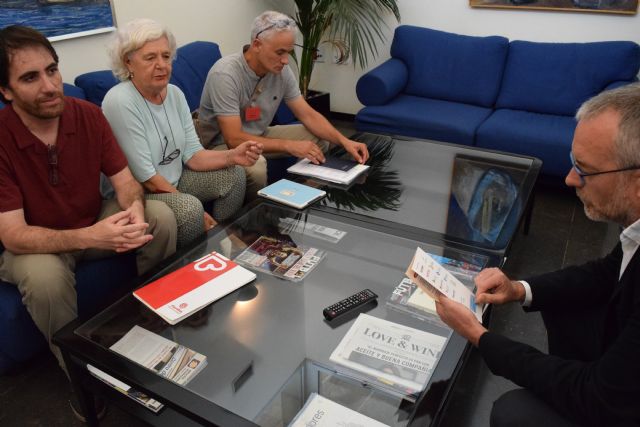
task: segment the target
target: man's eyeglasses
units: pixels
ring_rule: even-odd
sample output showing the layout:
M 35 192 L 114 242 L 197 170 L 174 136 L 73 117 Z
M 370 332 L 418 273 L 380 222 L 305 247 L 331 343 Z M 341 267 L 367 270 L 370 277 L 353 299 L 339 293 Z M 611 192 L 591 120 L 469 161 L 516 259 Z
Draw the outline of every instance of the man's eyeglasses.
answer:
M 164 139 L 165 141 L 165 145 L 164 145 L 162 154 L 163 158 L 162 159 L 159 163 L 159 165 L 168 165 L 180 155 L 181 151 L 177 148 L 168 155 L 166 155 L 166 151 L 168 147 L 169 142 L 167 137 L 165 135 Z M 174 145 L 175 147 L 175 143 L 174 141 Z
M 57 186 L 59 181 L 58 170 L 58 164 L 57 145 L 47 145 L 47 160 L 49 167 L 49 181 L 52 186 Z
M 586 182 L 585 181 L 584 177 L 605 174 L 620 172 L 632 170 L 636 170 L 640 169 L 640 166 L 631 166 L 623 168 L 612 170 L 600 171 L 587 173 L 582 171 L 576 164 L 575 158 L 572 151 L 568 154 L 570 154 L 570 158 L 572 166 L 576 173 L 580 178 L 581 185 L 584 186 Z

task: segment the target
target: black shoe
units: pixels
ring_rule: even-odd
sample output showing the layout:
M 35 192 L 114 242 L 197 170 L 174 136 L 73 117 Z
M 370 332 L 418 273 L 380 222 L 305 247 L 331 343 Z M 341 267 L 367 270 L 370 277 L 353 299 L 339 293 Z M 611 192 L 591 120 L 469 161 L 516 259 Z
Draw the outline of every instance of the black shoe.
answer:
M 86 418 L 82 411 L 81 406 L 75 393 L 72 393 L 69 402 L 72 411 L 76 418 L 85 424 L 87 422 Z M 106 416 L 107 408 L 106 402 L 101 396 L 94 396 L 94 405 L 96 412 L 98 421 L 102 419 Z

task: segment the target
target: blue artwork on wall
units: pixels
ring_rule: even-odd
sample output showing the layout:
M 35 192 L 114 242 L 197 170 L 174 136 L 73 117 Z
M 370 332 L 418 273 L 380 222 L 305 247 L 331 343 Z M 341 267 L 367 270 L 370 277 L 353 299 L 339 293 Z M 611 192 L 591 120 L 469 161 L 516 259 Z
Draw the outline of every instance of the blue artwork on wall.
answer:
M 110 31 L 114 29 L 115 24 L 110 0 L 0 0 L 0 28 L 15 24 L 30 26 L 38 30 L 44 34 L 52 41 Z

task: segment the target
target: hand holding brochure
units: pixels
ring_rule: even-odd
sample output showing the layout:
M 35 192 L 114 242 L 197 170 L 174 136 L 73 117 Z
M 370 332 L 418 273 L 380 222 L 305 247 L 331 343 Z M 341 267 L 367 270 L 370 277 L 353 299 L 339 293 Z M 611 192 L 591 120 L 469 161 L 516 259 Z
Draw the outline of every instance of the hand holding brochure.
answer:
M 285 179 L 282 179 L 258 191 L 258 195 L 269 199 L 298 209 L 302 209 L 325 196 L 326 192 L 309 186 Z
M 483 306 L 475 303 L 475 295 L 459 280 L 432 257 L 420 248 L 417 248 L 414 257 L 405 274 L 425 292 L 437 301 L 440 295 L 443 294 L 468 308 L 476 317 L 482 323 L 482 312 Z
M 349 184 L 358 176 L 370 167 L 351 160 L 331 157 L 327 157 L 325 163 L 317 165 L 312 163 L 307 159 L 303 159 L 287 169 L 288 172 L 300 175 L 308 176 L 340 184 Z
M 412 399 L 425 387 L 431 376 L 446 341 L 445 337 L 416 329 L 364 314 L 360 314 L 338 346 L 330 356 L 330 360 L 370 382 L 391 390 L 405 398 Z
M 311 393 L 305 405 L 291 422 L 288 427 L 332 427 L 336 426 L 361 427 L 386 427 L 388 426 L 373 419 L 341 405 L 333 401 L 315 393 Z
M 157 373 L 157 374 L 181 385 L 185 385 L 207 365 L 206 356 L 185 347 L 136 325 L 118 341 L 109 348 L 113 351 Z
M 133 295 L 170 324 L 175 324 L 209 304 L 219 299 L 255 279 L 256 275 L 215 251 L 133 292 Z

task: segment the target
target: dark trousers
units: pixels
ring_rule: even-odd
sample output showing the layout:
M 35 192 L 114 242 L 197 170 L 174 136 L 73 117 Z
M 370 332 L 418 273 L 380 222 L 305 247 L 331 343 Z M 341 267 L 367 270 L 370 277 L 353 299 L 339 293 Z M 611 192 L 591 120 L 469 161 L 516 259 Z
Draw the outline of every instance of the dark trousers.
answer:
M 567 359 L 587 361 L 598 359 L 602 354 L 604 333 L 603 325 L 604 311 L 592 310 L 583 311 L 541 312 L 547 331 L 549 354 Z M 525 427 L 531 426 L 560 427 L 572 427 L 579 426 L 536 395 L 525 389 L 518 389 L 507 392 L 495 401 L 492 409 L 490 421 L 491 427 L 508 427 L 512 426 Z

